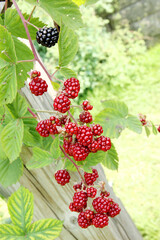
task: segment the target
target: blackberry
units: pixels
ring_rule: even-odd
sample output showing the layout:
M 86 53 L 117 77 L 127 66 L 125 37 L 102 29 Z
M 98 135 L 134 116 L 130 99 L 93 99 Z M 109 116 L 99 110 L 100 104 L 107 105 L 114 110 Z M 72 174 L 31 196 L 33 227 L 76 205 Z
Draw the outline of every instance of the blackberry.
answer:
M 97 197 L 99 198 L 95 198 L 92 203 L 93 207 L 96 211 L 96 212 L 101 213 L 109 213 L 112 206 L 114 202 L 113 199 L 109 198 Z
M 78 223 L 81 228 L 85 228 L 89 227 L 92 223 L 90 219 L 89 221 L 86 217 L 86 216 L 85 212 L 81 212 L 78 217 Z
M 33 95 L 34 94 L 36 96 L 43 95 L 45 91 L 46 92 L 47 92 L 48 86 L 48 85 L 45 80 L 41 79 L 43 78 L 36 77 L 34 78 L 33 79 L 29 84 L 29 87 Z
M 63 186 L 68 183 L 69 183 L 70 179 L 70 175 L 66 169 L 65 170 L 61 169 L 63 170 L 58 170 L 55 174 L 55 178 L 58 184 L 62 185 Z
M 97 137 L 97 141 L 99 144 L 99 150 L 101 150 L 105 152 L 109 150 L 110 150 L 111 146 L 111 142 L 110 138 L 102 136 L 98 138 Z
M 97 189 L 93 187 L 89 187 L 91 188 L 87 188 L 86 193 L 87 191 L 87 196 L 91 198 L 94 198 L 95 197 L 97 193 Z
M 87 110 L 85 111 L 92 110 L 93 108 L 92 104 L 91 106 L 88 100 L 85 100 L 82 104 L 83 110 Z
M 50 28 L 45 27 L 41 29 L 36 33 L 36 38 L 37 42 L 43 46 L 47 47 L 49 48 L 53 46 L 58 42 L 59 34 L 56 28 L 48 27 Z
M 62 94 L 59 95 L 59 96 L 54 99 L 54 105 L 53 103 L 54 109 L 54 110 L 58 111 L 62 113 L 63 113 L 67 112 L 70 108 L 71 101 L 66 96 Z
M 84 172 L 84 177 L 87 185 L 93 185 L 93 184 L 99 176 L 98 173 L 99 172 L 95 169 L 92 169 L 92 173 L 90 173 Z
M 87 111 L 83 111 L 85 112 L 82 112 L 79 116 L 80 121 L 84 123 L 88 123 L 92 122 L 92 115 Z
M 92 224 L 97 228 L 102 228 L 108 225 L 109 219 L 107 215 L 102 213 L 96 213 L 94 216 L 93 220 L 92 218 Z

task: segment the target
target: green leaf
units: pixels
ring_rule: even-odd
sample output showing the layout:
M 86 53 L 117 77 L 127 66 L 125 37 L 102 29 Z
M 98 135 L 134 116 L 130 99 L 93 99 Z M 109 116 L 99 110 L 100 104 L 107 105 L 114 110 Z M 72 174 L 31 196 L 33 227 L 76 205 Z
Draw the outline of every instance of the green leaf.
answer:
M 58 159 L 61 155 L 61 150 L 59 144 L 60 146 L 59 136 L 57 136 L 53 141 L 52 145 L 51 146 L 50 151 L 52 155 L 52 156 L 54 159 Z
M 2 18 L 0 16 L 0 25 L 4 25 L 4 22 Z
M 85 3 L 87 1 L 85 0 L 71 0 L 74 2 L 79 6 Z
M 26 126 L 24 126 L 24 133 L 23 142 L 25 145 L 35 147 L 33 146 L 38 146 L 40 147 L 42 143 L 41 140 L 41 138 L 39 134 L 34 128 L 30 128 Z
M 16 58 L 14 43 L 11 35 L 7 30 L 6 28 L 0 25 L 0 58 L 4 59 L 6 61 L 11 63 L 15 63 L 17 59 Z
M 25 86 L 25 82 L 29 76 L 28 73 L 32 68 L 33 70 L 33 62 L 21 62 L 16 64 L 16 72 L 18 88 L 19 89 Z M 25 44 L 20 41 L 15 37 L 13 37 L 17 59 L 18 61 L 25 60 L 30 60 L 34 59 L 34 56 L 32 52 Z
M 104 132 L 104 135 L 111 138 L 118 138 L 123 130 L 125 129 L 126 125 L 126 120 L 123 115 L 122 113 L 117 110 L 112 108 L 107 108 L 103 110 L 102 110 L 99 114 L 95 116 L 95 123 L 96 123 L 100 124 L 103 128 Z
M 158 133 L 158 131 L 155 125 L 151 122 L 152 126 L 152 131 L 154 135 L 157 135 Z
M 1 141 L 3 149 L 8 158 L 9 158 L 10 162 L 12 162 L 15 160 L 16 160 L 20 153 L 22 145 L 23 136 L 24 128 L 23 121 L 20 119 L 16 120 L 13 120 L 11 121 L 6 125 L 2 131 L 1 136 Z
M 104 108 L 112 108 L 119 111 L 123 117 L 126 117 L 128 114 L 128 109 L 127 105 L 123 102 L 118 101 L 114 100 L 104 100 L 106 101 L 102 101 L 102 106 L 103 104 Z
M 0 237 L 1 237 L 0 239 L 3 240 L 24 240 L 24 234 L 22 230 L 15 226 L 13 226 L 9 224 L 1 224 L 0 227 Z
M 72 30 L 67 27 L 62 23 L 61 27 L 61 31 L 60 32 L 58 44 L 59 52 L 59 66 L 61 66 L 62 67 L 67 65 L 72 61 L 76 54 L 78 50 L 78 38 L 76 34 Z
M 147 137 L 149 137 L 151 133 L 149 128 L 146 126 L 144 126 Z
M 17 226 L 25 232 L 27 232 L 30 226 L 33 216 L 33 194 L 29 192 L 30 191 L 22 186 L 15 192 L 14 192 L 8 200 L 8 208 L 12 222 L 13 224 Z
M 83 26 L 81 15 L 80 11 L 77 5 L 70 0 L 59 0 L 61 1 L 53 0 L 40 0 L 39 2 L 40 6 L 43 9 L 49 14 L 58 25 L 61 25 L 61 19 L 69 28 L 73 29 L 76 29 Z
M 6 67 L 8 64 L 9 66 L 9 62 L 6 61 L 1 58 L 0 59 L 0 69 Z
M 66 168 L 68 170 L 76 172 L 78 170 L 76 168 L 70 160 L 66 159 L 65 160 L 65 164 L 64 168 Z M 77 163 L 72 157 L 73 163 L 74 161 L 77 165 Z
M 51 82 L 52 85 L 54 90 L 57 91 L 59 90 L 60 86 L 60 84 L 56 82 Z
M 16 70 L 16 69 L 15 65 L 9 65 L 11 66 L 7 66 L 1 69 L 0 70 L 0 105 L 4 105 L 12 102 L 16 96 L 17 90 Z
M 42 148 L 35 147 L 31 150 L 33 150 L 33 155 L 30 161 L 26 163 L 28 164 L 26 165 L 28 169 L 32 169 L 39 168 L 46 166 L 50 164 L 54 161 L 52 154 L 46 151 L 41 149 Z
M 0 138 L 0 161 L 6 159 L 7 157 L 3 150 L 1 140 Z M 1 134 L 1 133 L 4 127 L 0 124 L 0 136 Z
M 90 167 L 88 166 L 94 166 L 98 164 L 99 163 L 103 162 L 103 161 L 105 157 L 105 155 L 106 153 L 102 151 L 98 151 L 97 153 L 90 153 L 89 155 L 84 162 L 85 162 L 84 166 Z
M 19 118 L 24 116 L 27 111 L 27 103 L 24 97 L 22 97 L 18 92 L 17 95 L 15 99 L 12 103 L 7 105 L 7 107 L 9 111 L 15 118 Z
M 142 132 L 142 125 L 140 121 L 136 116 L 131 115 L 130 114 L 126 120 L 126 127 L 135 132 L 139 134 L 143 133 Z
M 106 167 L 112 170 L 118 170 L 118 164 L 119 160 L 117 152 L 114 145 L 113 146 L 113 142 L 112 145 L 111 149 L 106 152 L 106 156 L 103 161 L 102 164 Z
M 71 78 L 72 77 L 77 78 L 77 74 L 72 70 L 68 68 L 62 67 L 64 68 L 60 68 L 60 73 L 67 79 Z
M 45 239 L 50 240 L 52 240 L 58 237 L 59 236 L 62 229 L 62 222 L 60 220 L 52 219 L 44 219 L 46 220 L 41 220 L 37 221 L 30 226 L 27 236 L 28 236 L 30 240 L 34 239 L 39 240 Z
M 23 163 L 21 159 L 22 158 L 17 158 L 14 162 L 10 163 L 8 158 L 2 159 L 0 156 L 0 183 L 5 187 L 7 187 L 11 185 L 16 183 L 19 179 L 21 175 L 22 177 L 23 171 Z
M 94 4 L 99 0 L 86 0 L 86 4 L 84 5 L 89 5 Z
M 23 38 L 28 39 L 24 26 L 20 17 L 18 13 L 15 9 L 8 8 L 6 12 L 5 13 L 5 25 L 8 31 L 14 36 Z M 30 20 L 30 24 L 31 23 L 39 28 L 42 28 L 45 24 L 38 19 L 40 18 L 33 18 L 33 16 Z M 37 29 L 34 27 L 28 24 L 28 27 L 30 35 L 32 40 L 34 40 L 36 39 L 36 35 Z M 27 20 L 29 16 L 28 14 L 23 14 L 24 18 Z
M 84 165 L 83 168 L 84 171 L 88 173 L 92 173 L 92 168 L 86 165 Z

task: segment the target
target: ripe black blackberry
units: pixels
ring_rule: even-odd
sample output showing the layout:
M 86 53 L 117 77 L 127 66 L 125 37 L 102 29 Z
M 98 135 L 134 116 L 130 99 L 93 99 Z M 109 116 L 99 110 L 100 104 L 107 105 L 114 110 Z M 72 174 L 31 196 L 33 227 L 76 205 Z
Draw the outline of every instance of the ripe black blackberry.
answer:
M 57 28 L 48 27 L 50 28 L 45 27 L 41 29 L 36 33 L 36 38 L 37 42 L 43 46 L 50 48 L 51 47 L 55 45 L 58 41 L 59 35 L 59 31 L 58 33 Z

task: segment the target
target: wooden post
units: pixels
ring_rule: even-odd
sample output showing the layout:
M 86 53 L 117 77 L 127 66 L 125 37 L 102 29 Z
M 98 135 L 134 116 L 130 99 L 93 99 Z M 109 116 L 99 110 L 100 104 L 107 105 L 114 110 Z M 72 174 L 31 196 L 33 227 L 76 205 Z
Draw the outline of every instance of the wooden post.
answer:
M 59 219 L 64 221 L 63 229 L 60 235 L 57 239 L 60 240 L 129 240 L 142 240 L 142 238 L 129 215 L 121 202 L 116 196 L 113 191 L 113 189 L 109 186 L 102 168 L 100 164 L 96 167 L 100 176 L 100 180 L 106 181 L 106 189 L 111 193 L 111 197 L 119 204 L 122 210 L 119 216 L 115 217 L 114 219 L 110 218 L 109 224 L 110 225 L 102 229 L 97 229 L 93 226 L 91 226 L 87 229 L 83 229 L 78 226 L 77 221 L 77 213 L 71 212 L 68 207 L 72 199 L 74 192 L 72 187 L 74 182 L 80 180 L 77 173 L 71 173 L 71 183 L 63 187 L 56 183 L 54 176 L 54 163 L 46 167 L 30 171 L 25 167 L 25 163 L 31 158 L 32 154 L 30 149 L 26 147 L 23 147 L 21 154 L 24 164 L 24 173 L 20 180 L 20 182 L 11 186 L 5 189 L 0 185 L 0 193 L 6 197 L 9 197 L 12 193 L 18 189 L 21 184 L 33 192 L 34 196 L 34 201 L 35 205 L 34 210 L 34 221 L 44 218 L 54 218 Z M 53 100 L 55 96 L 55 92 L 50 87 L 48 93 L 46 93 L 42 96 L 37 97 L 31 94 L 27 84 L 22 90 L 23 95 L 24 95 L 32 107 L 36 109 L 44 109 L 53 110 Z M 38 65 L 35 69 L 39 69 L 42 73 L 42 77 L 46 80 L 49 85 L 51 84 L 42 70 Z M 43 113 L 39 113 L 40 118 L 44 119 L 49 117 L 49 114 Z

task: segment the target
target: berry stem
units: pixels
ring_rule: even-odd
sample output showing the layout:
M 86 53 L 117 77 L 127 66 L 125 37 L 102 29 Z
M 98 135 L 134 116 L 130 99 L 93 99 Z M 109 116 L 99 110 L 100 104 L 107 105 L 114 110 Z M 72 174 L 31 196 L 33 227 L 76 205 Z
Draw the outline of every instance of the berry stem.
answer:
M 39 30 L 39 28 L 33 24 L 31 23 L 27 20 L 25 20 L 26 23 L 32 26 L 38 30 Z
M 61 145 L 60 147 L 66 158 L 68 158 L 76 168 L 78 173 L 79 174 L 81 179 L 82 179 L 82 183 L 86 186 L 87 186 L 84 179 L 83 178 L 83 177 L 80 172 L 79 170 L 79 166 L 72 160 L 64 150 Z
M 29 107 L 27 108 L 30 113 L 31 113 L 34 118 L 38 118 L 36 114 L 34 113 L 33 112 Z
M 27 118 L 31 119 L 34 119 L 38 117 L 25 116 L 20 118 L 21 119 L 29 119 Z
M 26 62 L 32 62 L 36 60 L 34 59 L 30 60 L 23 60 L 17 61 L 17 63 Z
M 76 108 L 81 108 L 83 111 L 83 109 L 81 105 L 70 105 L 71 109 L 72 108 L 76 107 L 74 108 L 78 107 Z
M 41 110 L 35 109 L 36 112 L 41 112 L 48 113 L 52 113 L 58 115 L 56 114 L 60 115 L 62 115 L 56 111 L 51 110 L 53 111 L 47 110 Z
M 78 127 L 78 124 L 76 120 L 73 116 L 69 110 L 68 113 L 68 114 L 73 120 L 76 124 Z
M 29 22 L 36 8 L 36 6 L 34 6 L 27 20 Z
M 8 0 L 5 0 L 5 12 L 7 10 L 8 4 Z
M 52 77 L 56 74 L 59 69 L 56 69 L 54 73 L 51 75 Z

